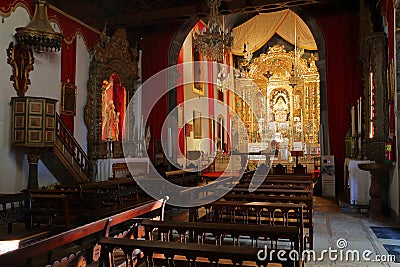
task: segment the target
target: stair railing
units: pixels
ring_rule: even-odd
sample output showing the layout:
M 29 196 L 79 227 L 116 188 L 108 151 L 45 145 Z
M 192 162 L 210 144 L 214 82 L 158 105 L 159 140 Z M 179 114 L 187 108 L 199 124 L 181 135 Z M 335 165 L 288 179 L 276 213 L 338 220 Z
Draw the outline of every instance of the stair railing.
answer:
M 70 152 L 74 159 L 79 165 L 88 178 L 91 179 L 92 175 L 92 162 L 76 140 L 62 121 L 58 113 L 56 115 L 56 133 L 62 142 L 65 148 Z

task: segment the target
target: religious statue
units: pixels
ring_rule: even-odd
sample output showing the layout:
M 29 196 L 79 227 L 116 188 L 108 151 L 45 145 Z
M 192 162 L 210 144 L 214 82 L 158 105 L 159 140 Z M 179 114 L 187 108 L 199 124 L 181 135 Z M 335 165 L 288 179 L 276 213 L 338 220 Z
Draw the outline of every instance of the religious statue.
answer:
M 125 89 L 120 83 L 119 78 L 117 74 L 112 74 L 109 79 L 109 81 L 105 80 L 103 82 L 101 90 L 102 90 L 102 140 L 110 139 L 114 141 L 118 141 L 122 139 L 123 126 L 123 122 L 125 114 L 126 102 L 126 94 Z
M 112 88 L 112 84 L 111 84 L 106 80 L 104 80 L 102 86 L 102 130 L 102 139 L 104 140 L 106 137 L 107 112 L 108 102 L 109 102 L 108 99 L 112 100 L 112 90 L 109 89 Z
M 108 110 L 106 120 L 107 121 L 106 126 L 106 133 L 107 131 L 106 139 L 110 139 L 114 141 L 118 141 L 119 139 L 118 134 L 119 136 L 119 128 L 118 126 L 120 113 L 115 111 L 115 106 L 113 102 L 113 100 L 110 100 L 108 104 Z
M 275 120 L 279 122 L 287 121 L 287 116 L 289 112 L 289 109 L 287 104 L 283 98 L 284 97 L 279 97 L 276 102 L 274 107 L 273 108 L 275 116 Z

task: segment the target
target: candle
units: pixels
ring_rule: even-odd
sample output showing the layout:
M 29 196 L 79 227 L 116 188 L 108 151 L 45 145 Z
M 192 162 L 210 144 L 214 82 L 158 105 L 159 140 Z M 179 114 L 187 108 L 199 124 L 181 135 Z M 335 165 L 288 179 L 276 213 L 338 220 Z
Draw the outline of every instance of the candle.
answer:
M 361 127 L 362 114 L 361 105 L 362 107 L 361 101 L 361 97 L 358 101 L 357 99 L 358 107 L 358 133 L 361 134 L 361 130 L 362 126 Z
M 351 122 L 352 130 L 351 134 L 352 132 L 352 136 L 353 138 L 356 134 L 355 116 L 355 110 L 354 106 L 355 105 L 351 106 Z

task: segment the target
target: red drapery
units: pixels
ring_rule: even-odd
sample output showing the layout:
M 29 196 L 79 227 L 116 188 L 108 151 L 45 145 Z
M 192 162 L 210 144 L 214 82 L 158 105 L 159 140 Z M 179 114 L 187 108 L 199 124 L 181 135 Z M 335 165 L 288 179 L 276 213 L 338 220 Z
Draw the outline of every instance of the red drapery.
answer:
M 69 45 L 64 40 L 62 44 L 61 57 L 61 82 L 64 83 L 75 84 L 76 64 L 76 39 L 73 39 Z M 72 134 L 74 133 L 74 115 L 60 114 L 60 118 Z
M 148 32 L 142 39 L 142 76 L 144 82 L 159 71 L 160 71 L 168 67 L 168 59 L 169 49 L 172 39 L 176 32 L 178 26 L 170 25 L 163 25 L 164 27 L 158 30 L 156 29 L 151 32 Z M 168 98 L 165 94 L 157 103 L 151 112 L 147 121 L 147 125 L 149 125 L 151 130 L 151 139 L 148 150 L 148 154 L 151 160 L 154 158 L 154 140 L 161 140 L 161 132 L 162 126 L 168 113 Z M 144 111 L 150 104 L 148 99 L 142 98 L 142 105 Z M 160 86 L 166 89 L 168 83 L 166 75 L 163 79 L 164 81 Z M 144 87 L 142 91 L 149 90 L 153 89 Z
M 342 191 L 343 187 L 345 147 L 345 135 L 350 126 L 350 112 L 349 107 L 356 104 L 357 99 L 362 95 L 361 89 L 360 66 L 358 59 L 359 54 L 358 41 L 358 35 L 353 33 L 359 32 L 359 14 L 355 11 L 338 14 L 324 14 L 324 16 L 317 16 L 317 20 L 320 25 L 325 38 L 326 70 L 326 81 L 330 150 L 331 154 L 335 156 L 336 174 L 336 191 Z
M 113 80 L 113 100 L 115 107 L 115 111 L 120 113 L 119 118 L 118 129 L 119 127 L 119 132 L 118 136 L 119 140 L 123 140 L 124 124 L 125 113 L 126 107 L 126 91 L 124 87 L 120 84 L 120 80 L 117 74 L 112 74 L 111 76 Z
M 208 68 L 207 66 L 208 72 L 207 76 L 208 78 L 208 101 L 209 121 L 209 137 L 210 139 L 215 141 L 215 137 L 213 135 L 213 125 L 215 124 L 213 120 L 214 118 L 214 79 L 213 70 L 214 72 L 213 64 L 212 62 L 208 62 Z M 214 146 L 212 142 L 210 142 L 210 151 L 213 151 L 215 146 Z
M 183 64 L 183 48 L 181 48 L 178 57 L 178 67 L 177 70 L 179 74 L 177 90 L 177 106 L 181 106 L 182 118 L 183 116 L 184 100 L 184 96 L 183 75 L 183 66 L 179 64 Z M 179 128 L 179 126 L 178 125 L 178 154 L 183 154 L 185 151 L 185 137 L 184 128 Z M 182 123 L 182 121 L 179 121 L 178 124 L 179 125 Z M 179 117 L 178 115 L 178 119 L 184 119 Z

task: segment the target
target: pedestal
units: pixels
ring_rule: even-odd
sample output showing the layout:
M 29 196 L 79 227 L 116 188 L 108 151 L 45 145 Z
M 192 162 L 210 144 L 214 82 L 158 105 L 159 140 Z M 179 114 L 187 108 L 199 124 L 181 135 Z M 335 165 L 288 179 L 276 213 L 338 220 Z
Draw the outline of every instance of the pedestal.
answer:
M 369 217 L 372 219 L 378 219 L 384 217 L 383 211 L 386 207 L 383 206 L 388 202 L 384 199 L 382 199 L 381 188 L 381 175 L 383 175 L 392 168 L 392 163 L 367 163 L 365 164 L 358 164 L 358 167 L 362 170 L 369 171 L 371 175 L 371 184 L 369 192 L 371 198 L 369 205 Z M 387 196 L 387 192 L 385 192 L 384 196 Z
M 27 154 L 29 166 L 29 176 L 27 188 L 30 189 L 39 189 L 38 176 L 38 163 L 42 149 L 40 148 L 36 148 L 28 147 L 27 150 Z

